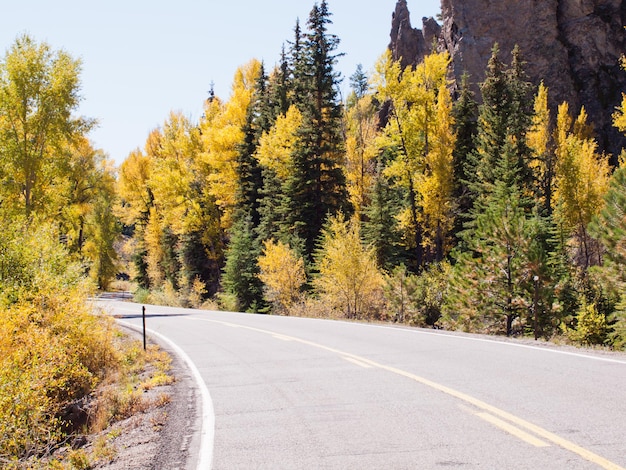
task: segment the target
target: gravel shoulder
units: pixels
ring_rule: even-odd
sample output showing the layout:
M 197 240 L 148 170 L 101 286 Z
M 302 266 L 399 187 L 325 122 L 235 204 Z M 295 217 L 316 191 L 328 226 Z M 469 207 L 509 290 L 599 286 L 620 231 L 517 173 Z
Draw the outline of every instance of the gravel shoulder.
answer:
M 157 344 L 170 355 L 172 360 L 170 373 L 175 379 L 174 384 L 157 387 L 147 391 L 145 398 L 158 402 L 158 397 L 166 394 L 169 398 L 169 402 L 162 406 L 152 406 L 147 410 L 123 421 L 114 424 L 100 434 L 90 437 L 85 450 L 104 455 L 92 468 L 112 470 L 145 469 L 191 470 L 196 468 L 201 426 L 199 409 L 201 405 L 195 382 L 188 368 L 180 358 L 165 345 L 149 337 L 149 341 Z M 106 439 L 106 450 L 97 450 L 98 442 Z M 131 335 L 137 334 L 134 330 L 124 329 Z

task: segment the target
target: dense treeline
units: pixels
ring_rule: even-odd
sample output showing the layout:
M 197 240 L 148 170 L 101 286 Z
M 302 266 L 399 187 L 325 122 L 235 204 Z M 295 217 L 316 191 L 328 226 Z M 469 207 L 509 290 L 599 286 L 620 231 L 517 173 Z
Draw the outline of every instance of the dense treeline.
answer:
M 304 31 L 298 22 L 277 66 L 268 75 L 263 64 L 254 60 L 237 70 L 228 102 L 211 95 L 198 125 L 176 113 L 150 135 L 143 151 L 136 151 L 121 165 L 119 181 L 122 220 L 134 229 L 135 277 L 143 289 L 169 293 L 170 301 L 197 303 L 211 296 L 224 308 L 258 312 L 300 313 L 400 320 L 414 324 L 502 334 L 527 334 L 548 338 L 558 335 L 580 342 L 623 346 L 626 321 L 622 293 L 623 170 L 608 167 L 609 156 L 599 153 L 584 108 L 573 113 L 564 102 L 555 115 L 548 107 L 548 89 L 528 83 L 520 50 L 515 49 L 507 66 L 496 44 L 477 100 L 465 78 L 453 96 L 448 78 L 449 55 L 435 52 L 413 69 L 404 69 L 387 53 L 380 58 L 373 77 L 367 77 L 360 66 L 350 80 L 352 92 L 344 104 L 337 95 L 340 78 L 335 70 L 339 39 L 327 31 L 331 15 L 324 0 L 313 7 Z M 615 125 L 625 129 L 623 108 L 614 114 Z

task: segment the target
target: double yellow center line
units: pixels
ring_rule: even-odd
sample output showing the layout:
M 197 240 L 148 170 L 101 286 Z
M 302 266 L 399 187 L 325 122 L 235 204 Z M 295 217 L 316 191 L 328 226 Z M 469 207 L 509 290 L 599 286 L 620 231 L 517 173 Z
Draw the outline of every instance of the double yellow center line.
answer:
M 397 368 L 378 363 L 369 359 L 314 342 L 291 336 L 280 334 L 267 330 L 220 321 L 203 318 L 187 318 L 215 323 L 230 327 L 245 329 L 272 336 L 280 340 L 295 342 L 336 354 L 348 361 L 361 367 L 381 369 L 406 378 L 455 398 L 481 411 L 473 413 L 480 418 L 518 438 L 536 447 L 548 447 L 550 442 L 575 454 L 607 470 L 626 470 L 622 467 L 586 449 L 547 430 L 469 395 L 425 378 Z

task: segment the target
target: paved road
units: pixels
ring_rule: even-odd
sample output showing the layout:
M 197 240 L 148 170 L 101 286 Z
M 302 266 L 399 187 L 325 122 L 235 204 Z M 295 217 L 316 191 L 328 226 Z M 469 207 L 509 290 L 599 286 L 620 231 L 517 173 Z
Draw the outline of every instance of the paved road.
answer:
M 188 310 L 147 306 L 147 326 L 177 344 L 195 364 L 210 393 L 215 415 L 213 469 L 427 469 L 450 468 L 512 469 L 618 469 L 626 467 L 626 355 L 578 352 L 550 347 L 536 347 L 466 335 L 454 335 L 432 331 L 308 319 Z M 141 306 L 119 302 L 107 302 L 108 309 L 128 322 L 141 324 Z

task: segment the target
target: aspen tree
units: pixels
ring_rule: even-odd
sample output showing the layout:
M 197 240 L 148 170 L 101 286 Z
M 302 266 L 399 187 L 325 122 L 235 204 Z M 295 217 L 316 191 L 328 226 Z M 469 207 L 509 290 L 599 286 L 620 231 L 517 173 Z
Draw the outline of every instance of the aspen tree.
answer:
M 360 225 L 356 217 L 346 221 L 343 214 L 330 218 L 322 236 L 321 247 L 316 257 L 316 266 L 319 274 L 314 280 L 314 287 L 324 301 L 338 310 L 347 318 L 365 318 L 374 316 L 376 312 L 377 298 L 382 292 L 383 278 L 376 264 L 373 249 L 363 246 L 360 234 Z

